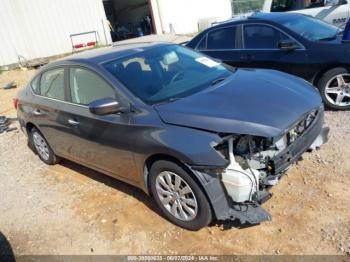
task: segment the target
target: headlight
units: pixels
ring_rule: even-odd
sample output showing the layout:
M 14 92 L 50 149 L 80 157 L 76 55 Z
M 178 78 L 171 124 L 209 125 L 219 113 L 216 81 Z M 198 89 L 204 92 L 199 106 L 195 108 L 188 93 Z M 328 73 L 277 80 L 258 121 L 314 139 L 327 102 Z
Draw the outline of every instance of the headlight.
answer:
M 287 146 L 288 141 L 287 136 L 288 135 L 285 135 L 281 137 L 275 144 L 277 149 L 280 150 L 284 150 Z

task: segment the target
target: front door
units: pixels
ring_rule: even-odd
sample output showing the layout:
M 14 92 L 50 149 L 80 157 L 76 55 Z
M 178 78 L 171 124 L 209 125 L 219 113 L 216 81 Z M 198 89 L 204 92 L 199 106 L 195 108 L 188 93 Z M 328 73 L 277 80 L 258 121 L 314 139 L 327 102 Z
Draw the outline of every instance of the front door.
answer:
M 240 54 L 240 64 L 242 67 L 255 68 L 264 68 L 277 70 L 296 75 L 304 78 L 308 78 L 308 58 L 304 47 L 294 39 L 277 28 L 267 24 L 246 24 L 243 28 L 243 48 Z M 297 50 L 290 51 L 280 49 L 279 44 L 283 41 L 294 41 L 298 46 Z
M 129 124 L 130 118 L 129 114 L 114 114 L 103 116 L 94 115 L 89 110 L 88 105 L 92 102 L 102 98 L 110 97 L 118 99 L 117 91 L 97 74 L 89 69 L 78 67 L 70 67 L 69 72 L 69 87 L 68 91 L 71 103 L 67 104 L 64 117 L 66 126 L 70 131 L 69 135 L 70 145 L 67 151 L 68 157 L 83 163 L 94 168 L 111 173 L 117 177 L 128 181 L 139 182 L 131 149 L 131 141 L 127 138 L 131 128 Z

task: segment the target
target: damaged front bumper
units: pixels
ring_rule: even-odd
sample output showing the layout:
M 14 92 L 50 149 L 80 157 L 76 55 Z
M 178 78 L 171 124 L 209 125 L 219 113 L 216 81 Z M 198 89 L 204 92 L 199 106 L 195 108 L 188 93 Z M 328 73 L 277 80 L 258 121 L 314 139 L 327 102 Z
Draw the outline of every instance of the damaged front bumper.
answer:
M 295 141 L 289 146 L 277 155 L 271 160 L 271 165 L 275 176 L 278 177 L 282 176 L 289 168 L 292 164 L 298 161 L 305 152 L 309 151 L 313 151 L 320 148 L 323 144 L 327 142 L 330 129 L 327 127 L 323 127 L 324 119 L 324 112 L 322 108 L 317 116 L 315 120 L 305 133 L 304 133 Z
M 227 193 L 227 192 L 222 182 L 220 177 L 216 174 L 207 172 L 206 173 L 199 171 L 202 167 L 191 167 L 192 171 L 201 182 L 204 189 L 211 204 L 211 206 L 215 214 L 216 219 L 220 221 L 226 221 L 239 222 L 239 226 L 251 225 L 255 225 L 265 221 L 269 221 L 272 219 L 271 215 L 258 204 L 248 203 L 250 204 L 242 203 L 234 203 Z M 265 196 L 265 201 L 270 198 L 271 194 L 267 192 L 268 196 Z
M 329 128 L 323 128 L 324 113 L 322 109 L 317 117 L 304 133 L 289 146 L 283 150 L 272 159 L 270 164 L 273 170 L 264 180 L 260 179 L 256 184 L 256 188 L 254 197 L 250 197 L 247 201 L 241 201 L 245 197 L 234 191 L 239 189 L 248 184 L 236 179 L 227 182 L 227 178 L 225 178 L 225 173 L 232 174 L 237 178 L 241 175 L 252 181 L 252 189 L 254 186 L 254 179 L 256 179 L 255 173 L 260 171 L 249 169 L 243 170 L 234 159 L 230 157 L 231 164 L 219 174 L 216 169 L 212 174 L 208 168 L 205 172 L 202 168 L 194 167 L 190 167 L 199 179 L 200 179 L 210 201 L 214 212 L 218 220 L 222 220 L 239 221 L 240 225 L 251 225 L 258 224 L 265 221 L 270 221 L 272 218 L 270 214 L 260 206 L 260 205 L 272 197 L 268 190 L 271 185 L 276 185 L 281 177 L 282 177 L 293 163 L 297 162 L 306 151 L 312 151 L 318 149 L 328 141 Z M 275 181 L 270 184 L 269 181 Z
M 330 128 L 326 127 L 327 128 L 323 128 L 321 132 L 314 142 L 308 149 L 312 151 L 320 149 L 320 147 L 324 144 L 328 142 L 329 132 L 330 132 Z

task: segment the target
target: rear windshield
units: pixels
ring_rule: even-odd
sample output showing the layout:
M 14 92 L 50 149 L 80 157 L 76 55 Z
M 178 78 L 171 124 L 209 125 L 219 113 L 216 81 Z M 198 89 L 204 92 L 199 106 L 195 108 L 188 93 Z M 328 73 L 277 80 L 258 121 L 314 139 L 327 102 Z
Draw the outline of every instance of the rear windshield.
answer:
M 104 65 L 107 70 L 111 73 L 131 91 L 134 95 L 138 97 L 147 104 L 155 104 L 182 98 L 198 92 L 210 86 L 219 79 L 225 78 L 231 75 L 232 71 L 215 61 L 189 49 L 176 45 L 167 45 L 140 52 L 133 55 L 115 61 L 109 62 Z
M 285 16 L 287 17 L 282 16 L 277 21 L 292 31 L 311 41 L 317 41 L 326 40 L 334 38 L 337 34 L 341 32 L 341 29 L 315 18 L 303 15 L 299 15 L 297 16 Z

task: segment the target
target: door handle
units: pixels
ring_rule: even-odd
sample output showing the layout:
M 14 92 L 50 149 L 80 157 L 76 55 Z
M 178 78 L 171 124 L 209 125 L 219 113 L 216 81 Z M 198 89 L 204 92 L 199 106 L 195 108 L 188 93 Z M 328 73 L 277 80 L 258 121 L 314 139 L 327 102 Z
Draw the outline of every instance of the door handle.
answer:
M 74 127 L 78 126 L 80 123 L 79 122 L 72 119 L 69 119 L 68 122 L 68 124 Z
M 33 111 L 33 114 L 36 116 L 41 116 L 44 114 L 38 109 L 37 109 Z

